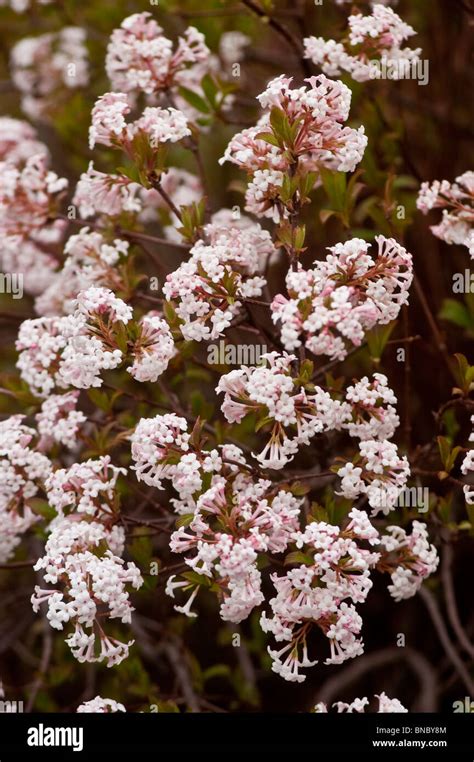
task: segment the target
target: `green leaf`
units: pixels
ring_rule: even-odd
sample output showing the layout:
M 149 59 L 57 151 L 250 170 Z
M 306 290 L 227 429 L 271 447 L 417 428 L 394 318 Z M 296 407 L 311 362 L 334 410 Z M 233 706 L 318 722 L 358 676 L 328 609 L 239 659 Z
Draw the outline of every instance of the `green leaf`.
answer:
M 277 147 L 279 147 L 280 143 L 276 136 L 272 133 L 266 132 L 260 132 L 262 133 L 258 133 L 255 137 L 268 143 Z
M 177 528 L 189 526 L 193 520 L 194 518 L 194 513 L 190 513 L 188 514 L 184 514 L 179 517 L 176 522 L 176 526 Z
M 392 321 L 386 325 L 378 325 L 366 334 L 366 339 L 372 359 L 380 360 L 386 345 L 396 324 L 396 321 Z
M 193 91 L 181 85 L 178 89 L 179 93 L 184 99 L 188 103 L 199 112 L 206 114 L 210 114 L 210 109 L 208 105 L 204 99 L 200 95 Z
M 152 545 L 151 538 L 147 536 L 135 536 L 129 546 L 130 553 L 141 569 L 149 569 L 150 563 L 152 556 Z
M 444 299 L 439 315 L 440 318 L 448 321 L 460 327 L 474 331 L 474 317 L 463 303 L 454 299 Z
M 208 73 L 201 79 L 201 86 L 204 93 L 211 106 L 215 109 L 216 103 L 216 97 L 219 91 L 219 89 L 213 77 Z
M 285 556 L 284 565 L 299 564 L 311 565 L 315 562 L 311 555 L 303 553 L 302 551 L 294 551 L 289 553 Z
M 321 178 L 324 188 L 334 210 L 342 212 L 345 207 L 346 185 L 347 181 L 346 174 L 342 172 L 336 172 L 326 169 L 321 169 Z

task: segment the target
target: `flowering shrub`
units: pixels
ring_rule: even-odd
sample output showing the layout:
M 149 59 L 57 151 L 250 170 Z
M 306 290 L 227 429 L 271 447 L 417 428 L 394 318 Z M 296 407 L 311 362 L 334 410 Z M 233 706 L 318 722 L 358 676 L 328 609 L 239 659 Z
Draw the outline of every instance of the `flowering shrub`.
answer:
M 473 367 L 465 355 L 474 331 L 472 299 L 450 299 L 449 267 L 461 244 L 474 256 L 473 177 L 465 151 L 443 163 L 444 145 L 435 144 L 453 117 L 460 142 L 468 128 L 455 108 L 433 106 L 408 82 L 423 52 L 404 43 L 417 32 L 427 55 L 437 53 L 420 12 L 409 5 L 332 3 L 319 10 L 300 3 L 246 3 L 225 13 L 176 0 L 146 11 L 131 2 L 129 15 L 105 2 L 83 3 L 73 12 L 52 0 L 0 2 L 15 31 L 10 46 L 8 114 L 0 118 L 0 229 L 2 233 L 0 318 L 6 330 L 0 372 L 0 572 L 4 576 L 2 614 L 8 623 L 13 602 L 19 617 L 0 659 L 0 671 L 9 692 L 27 700 L 29 709 L 87 712 L 200 711 L 288 708 L 289 696 L 300 711 L 361 713 L 370 706 L 368 698 L 342 699 L 374 692 L 368 673 L 377 664 L 378 713 L 449 707 L 452 691 L 471 690 L 472 635 L 460 575 L 468 577 L 474 530 Z M 443 219 L 429 230 L 422 215 L 441 208 Z M 410 676 L 413 669 L 437 691 L 418 690 Z M 29 20 L 29 9 L 43 19 L 39 35 Z M 328 701 L 336 674 L 342 700 Z M 26 676 L 27 668 L 40 664 L 34 684 Z M 397 676 L 384 666 L 399 660 Z M 287 692 L 305 681 L 307 692 Z M 425 101 L 414 110 L 412 92 Z M 457 174 L 456 181 L 429 179 Z M 441 154 L 432 168 L 428 154 Z

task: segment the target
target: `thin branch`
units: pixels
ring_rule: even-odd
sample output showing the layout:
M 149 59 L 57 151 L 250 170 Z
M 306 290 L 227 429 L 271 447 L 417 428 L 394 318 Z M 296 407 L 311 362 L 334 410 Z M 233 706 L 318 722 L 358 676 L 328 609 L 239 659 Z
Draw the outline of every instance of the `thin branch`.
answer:
M 418 593 L 423 601 L 427 609 L 437 633 L 440 641 L 451 663 L 468 691 L 469 695 L 474 695 L 474 683 L 469 674 L 464 663 L 458 654 L 450 639 L 445 625 L 435 598 L 427 588 L 422 586 Z
M 307 77 L 311 76 L 311 68 L 307 59 L 303 58 L 303 52 L 298 40 L 278 21 L 273 16 L 269 16 L 254 0 L 241 0 L 242 4 L 248 8 L 260 18 L 268 19 L 268 25 L 276 31 L 289 45 L 297 55 L 304 73 Z
M 151 179 L 150 181 L 152 186 L 159 194 L 165 202 L 169 208 L 179 220 L 182 224 L 182 218 L 181 214 L 179 210 L 169 195 L 164 189 L 161 184 L 159 180 L 155 180 Z
M 39 667 L 38 674 L 33 684 L 26 707 L 26 712 L 28 713 L 32 711 L 37 695 L 43 684 L 46 673 L 47 673 L 52 654 L 53 640 L 49 623 L 49 622 L 43 614 L 42 622 L 43 628 L 43 639 L 42 652 Z
M 128 237 L 153 243 L 189 251 L 190 247 L 188 244 L 177 242 L 152 235 L 126 229 L 118 226 L 114 232 L 119 236 Z M 89 220 L 79 220 L 75 218 L 71 218 L 62 214 L 57 214 L 55 218 L 63 220 L 73 225 L 81 227 L 88 227 L 105 234 L 108 231 L 101 225 Z
M 349 686 L 361 679 L 367 672 L 374 671 L 378 672 L 385 666 L 400 661 L 407 662 L 417 676 L 420 686 L 420 693 L 417 699 L 418 711 L 433 712 L 437 707 L 437 696 L 439 691 L 435 672 L 432 666 L 420 652 L 410 648 L 391 647 L 368 654 L 362 655 L 353 663 L 344 668 L 326 681 L 312 700 L 313 705 L 320 701 L 328 703 L 342 695 Z M 413 711 L 417 711 L 414 706 Z
M 35 560 L 29 560 L 25 561 L 20 561 L 0 564 L 0 570 L 5 570 L 22 568 L 26 568 L 33 567 L 36 562 Z
M 414 274 L 414 284 L 416 293 L 428 323 L 430 327 L 437 346 L 450 373 L 455 380 L 457 379 L 453 369 L 447 348 L 425 295 L 421 284 L 417 276 Z
M 441 574 L 448 618 L 460 644 L 469 655 L 474 659 L 474 646 L 468 638 L 460 619 L 457 606 L 452 574 L 453 550 L 451 543 L 449 542 L 444 545 L 442 557 Z
M 200 706 L 198 698 L 193 687 L 191 677 L 187 668 L 185 660 L 177 645 L 173 642 L 169 641 L 163 644 L 164 650 L 173 669 L 187 704 L 192 712 L 200 712 Z

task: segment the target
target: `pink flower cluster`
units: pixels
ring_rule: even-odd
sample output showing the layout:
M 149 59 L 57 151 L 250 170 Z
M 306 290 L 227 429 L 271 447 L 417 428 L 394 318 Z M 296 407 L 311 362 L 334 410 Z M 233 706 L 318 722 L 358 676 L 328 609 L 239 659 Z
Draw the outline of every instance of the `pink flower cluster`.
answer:
M 243 366 L 222 376 L 215 391 L 226 394 L 221 409 L 229 423 L 239 423 L 248 413 L 254 413 L 264 426 L 271 427 L 270 436 L 262 451 L 256 457 L 261 465 L 274 469 L 280 469 L 293 459 L 300 445 L 309 445 L 312 437 L 322 432 L 341 428 L 347 416 L 347 407 L 337 400 L 331 398 L 329 393 L 316 385 L 309 394 L 297 377 L 296 356 L 284 353 L 283 355 L 273 352 L 262 355 L 265 364 L 257 367 Z
M 431 183 L 423 182 L 421 186 L 417 201 L 417 207 L 425 214 L 434 209 L 442 209 L 442 218 L 440 223 L 430 228 L 434 235 L 449 244 L 465 245 L 468 249 L 470 256 L 474 259 L 474 172 L 468 171 L 456 178 L 454 183 L 444 180 L 440 181 L 436 180 Z
M 132 317 L 132 309 L 106 289 L 92 287 L 78 295 L 74 315 L 62 317 L 49 317 L 27 320 L 21 324 L 16 346 L 20 354 L 17 365 L 24 380 L 38 396 L 45 397 L 56 387 L 64 389 L 71 385 L 79 389 L 102 385 L 99 372 L 119 366 L 123 359 L 123 354 L 114 341 L 113 332 L 115 322 L 126 324 Z
M 413 277 L 411 256 L 395 239 L 376 236 L 378 250 L 375 258 L 369 254 L 369 243 L 357 237 L 329 248 L 330 254 L 322 261 L 315 261 L 313 270 L 304 270 L 301 266 L 288 272 L 286 279 L 288 298 L 281 294 L 275 296 L 272 305 L 272 318 L 275 323 L 281 323 L 281 339 L 286 349 L 290 351 L 302 345 L 300 336 L 304 335 L 304 346 L 315 355 L 325 354 L 332 359 L 344 360 L 350 346 L 360 346 L 367 331 L 378 325 L 385 325 L 396 318 L 402 305 L 407 303 L 409 289 Z
M 61 394 L 52 394 L 42 403 L 40 412 L 36 414 L 37 428 L 40 435 L 39 448 L 46 451 L 52 448 L 54 444 L 59 444 L 70 450 L 76 449 L 78 443 L 77 435 L 82 425 L 86 422 L 87 418 L 81 411 L 76 409 L 79 395 L 78 391 Z
M 139 195 L 142 188 L 138 183 L 134 182 L 124 175 L 108 174 L 95 169 L 92 161 L 86 172 L 82 173 L 78 183 L 77 183 L 73 200 L 74 205 L 78 207 L 81 218 L 86 218 L 98 215 L 103 215 L 107 218 L 118 216 L 124 212 L 131 213 L 140 213 L 143 205 Z
M 130 624 L 132 609 L 126 585 L 139 589 L 143 582 L 139 569 L 132 562 L 125 563 L 121 557 L 124 549 L 125 533 L 116 523 L 119 518 L 116 485 L 118 475 L 127 471 L 112 465 L 107 455 L 99 459 L 76 463 L 70 469 L 60 469 L 52 473 L 47 481 L 46 488 L 49 502 L 56 510 L 56 515 L 49 527 L 50 534 L 45 547 L 45 552 L 35 565 L 35 570 L 44 570 L 44 581 L 58 587 L 45 589 L 36 586 L 31 600 L 35 613 L 43 602 L 48 603 L 47 618 L 53 628 L 63 631 L 65 624 L 72 624 L 75 630 L 65 639 L 76 659 L 81 662 L 106 662 L 109 667 L 125 659 L 133 641 L 126 643 L 106 634 L 103 627 L 104 617 Z
M 141 91 L 149 95 L 183 83 L 182 79 L 187 68 L 207 60 L 210 52 L 204 41 L 204 37 L 195 27 L 189 27 L 179 39 L 174 52 L 172 41 L 165 37 L 161 28 L 148 11 L 127 17 L 118 29 L 113 32 L 107 50 L 106 71 L 114 90 L 126 92 Z
M 372 516 L 376 515 L 381 511 L 385 516 L 395 507 L 401 494 L 405 490 L 410 471 L 410 467 L 406 456 L 400 457 L 396 444 L 384 440 L 380 441 L 368 439 L 360 442 L 359 447 L 359 452 L 352 462 L 346 462 L 344 466 L 334 468 L 341 479 L 340 494 L 349 499 L 353 499 L 365 494 L 369 504 L 372 508 Z
M 73 315 L 61 317 L 47 317 L 24 321 L 20 327 L 16 347 L 20 354 L 17 365 L 24 380 L 39 397 L 46 397 L 56 388 L 64 389 L 70 386 L 83 389 L 102 386 L 101 371 L 117 368 L 126 358 L 122 345 L 123 332 L 133 316 L 132 309 L 108 289 L 100 287 L 92 287 L 79 293 L 75 302 L 76 309 Z M 137 337 L 126 342 L 133 362 L 129 372 L 138 380 L 154 380 L 163 372 L 174 353 L 172 337 L 167 324 L 153 313 L 142 319 Z
M 168 323 L 156 312 L 152 311 L 143 316 L 139 324 L 139 332 L 132 349 L 133 363 L 127 370 L 138 382 L 155 382 L 158 378 L 167 368 L 170 361 L 176 353 L 174 341 Z
M 172 501 L 180 512 L 187 512 L 187 502 L 193 494 L 202 490 L 203 475 L 220 470 L 222 461 L 217 450 L 203 451 L 193 445 L 186 420 L 172 412 L 152 418 L 141 418 L 131 437 L 131 455 L 135 465 L 131 467 L 135 471 L 138 480 L 162 490 L 164 480 L 170 480 L 183 503 Z
M 235 227 L 226 218 L 221 225 L 220 218 L 204 227 L 204 239 L 198 240 L 191 249 L 189 259 L 166 277 L 163 292 L 167 300 L 172 301 L 177 315 L 181 322 L 180 329 L 185 339 L 198 341 L 219 338 L 240 311 L 244 300 L 260 296 L 266 281 L 258 272 L 262 271 L 266 258 L 276 250 L 268 232 L 261 229 L 258 224 L 242 220 Z
M 49 156 L 49 150 L 45 144 L 38 140 L 37 132 L 29 123 L 3 115 L 0 119 L 0 161 L 8 160 L 9 163 L 18 166 L 23 166 L 26 160 L 38 154 Z
M 411 536 L 407 535 L 406 531 L 398 526 L 388 526 L 386 535 L 380 538 L 381 547 L 385 552 L 383 560 L 383 569 L 391 573 L 392 584 L 388 586 L 389 592 L 397 602 L 411 597 L 416 594 L 425 579 L 436 571 L 439 561 L 435 546 L 429 543 L 427 527 L 421 522 L 413 521 Z
M 92 286 L 103 286 L 114 291 L 123 289 L 124 283 L 119 268 L 128 255 L 129 242 L 116 238 L 110 240 L 102 233 L 83 227 L 79 233 L 69 237 L 64 248 L 65 258 L 62 268 L 53 277 L 48 286 L 35 301 L 36 312 L 42 316 L 51 316 L 71 313 L 74 309 L 75 300 L 80 292 Z
M 400 422 L 394 406 L 398 401 L 393 391 L 388 385 L 388 380 L 386 376 L 380 373 L 374 373 L 372 382 L 365 376 L 346 389 L 345 401 L 351 405 L 351 413 L 349 421 L 344 424 L 344 428 L 348 429 L 349 434 L 362 440 L 380 440 L 391 439 Z
M 221 161 L 230 161 L 248 172 L 251 178 L 246 197 L 246 209 L 258 216 L 268 216 L 277 220 L 287 214 L 281 195 L 285 173 L 297 165 L 301 173 L 317 172 L 321 167 L 344 172 L 353 171 L 362 158 L 367 142 L 363 126 L 357 130 L 343 125 L 348 119 L 352 92 L 341 82 L 329 80 L 323 75 L 307 79 L 308 87 L 291 88 L 292 79 L 281 76 L 271 81 L 258 99 L 265 112 L 256 125 L 236 134 L 231 140 Z M 271 115 L 276 109 L 287 122 L 294 133 L 291 142 L 282 138 Z
M 366 440 L 385 440 L 392 436 L 399 423 L 399 419 L 393 406 L 397 401 L 393 392 L 387 385 L 387 378 L 382 374 L 375 374 L 372 383 L 367 377 L 347 388 L 345 402 L 336 399 L 323 389 L 310 383 L 306 384 L 297 376 L 296 356 L 274 352 L 263 355 L 264 364 L 258 367 L 243 366 L 222 376 L 215 391 L 226 394 L 221 409 L 229 423 L 240 423 L 245 416 L 251 413 L 257 416 L 258 430 L 270 428 L 270 437 L 261 453 L 256 456 L 261 465 L 274 469 L 282 468 L 294 457 L 301 445 L 309 445 L 312 438 L 319 433 L 334 430 L 347 429 L 351 436 Z
M 304 562 L 283 576 L 271 575 L 277 594 L 270 601 L 272 616 L 262 615 L 261 627 L 286 644 L 280 651 L 269 650 L 274 662 L 273 669 L 285 679 L 299 681 L 305 679 L 298 669 L 314 664 L 308 658 L 306 638 L 316 624 L 330 641 L 330 655 L 326 663 L 340 663 L 363 652 L 360 636 L 362 621 L 353 604 L 364 602 L 372 585 L 370 571 L 376 568 L 393 575 L 389 590 L 396 600 L 414 595 L 424 579 L 437 568 L 436 549 L 428 544 L 426 526 L 414 521 L 411 537 L 400 527 L 390 527 L 388 536 L 381 536 L 364 511 L 352 508 L 345 529 L 315 520 L 300 531 L 301 499 L 265 479 L 255 477 L 238 447 L 227 445 L 212 451 L 203 450 L 194 433 L 189 435 L 187 421 L 173 413 L 140 420 L 131 438 L 133 466 L 139 480 L 161 490 L 168 479 L 180 497 L 171 501 L 180 517 L 170 543 L 171 551 L 182 554 L 192 573 L 168 579 L 166 591 L 174 599 L 178 590 L 189 593 L 186 603 L 175 607 L 177 611 L 193 618 L 192 607 L 200 589 L 213 589 L 220 601 L 220 616 L 227 621 L 239 622 L 264 601 L 259 560 L 263 555 L 283 553 L 291 544 L 299 549 L 288 557 L 293 563 Z M 375 473 L 386 467 L 386 459 L 381 458 L 378 464 L 374 455 L 365 465 Z M 383 454 L 388 443 L 368 442 L 368 449 L 375 444 Z M 383 376 L 374 381 L 385 389 Z M 376 551 L 362 547 L 361 543 L 376 546 Z
M 348 16 L 348 33 L 341 42 L 312 36 L 304 39 L 305 56 L 318 66 L 329 76 L 340 76 L 344 71 L 349 73 L 355 81 L 362 82 L 383 76 L 383 67 L 390 67 L 391 79 L 401 79 L 407 76 L 411 66 L 419 61 L 421 48 L 411 49 L 403 45 L 405 41 L 416 33 L 412 27 L 404 22 L 392 9 L 377 2 L 368 16 L 358 13 Z
M 103 456 L 97 460 L 92 459 L 74 464 L 68 468 L 61 468 L 54 471 L 48 478 L 45 485 L 49 504 L 55 509 L 57 516 L 61 518 L 73 512 L 77 514 L 86 514 L 96 520 L 109 521 L 116 511 L 115 504 L 115 491 L 117 480 L 120 474 L 126 474 L 126 469 L 117 467 L 111 464 L 110 456 Z
M 0 422 L 0 476 L 2 487 L 0 498 L 0 562 L 4 563 L 10 558 L 25 532 L 41 518 L 34 513 L 30 504 L 31 499 L 44 492 L 44 483 L 51 471 L 51 464 L 48 458 L 36 449 L 36 431 L 22 423 L 25 416 L 17 415 Z
M 51 216 L 53 217 L 62 194 L 68 186 L 67 180 L 59 177 L 47 168 L 47 158 L 45 154 L 37 154 L 28 158 L 21 169 L 17 167 L 9 161 L 0 163 L 0 224 L 3 234 L 7 236 L 24 236 L 35 234 L 39 240 L 45 240 L 46 233 L 48 233 L 46 240 L 57 240 L 56 232 L 59 226 L 43 228 Z
M 256 480 L 247 473 L 239 472 L 235 466 L 224 467 L 223 473 L 212 476 L 210 487 L 201 493 L 195 504 L 195 508 L 186 526 L 180 526 L 171 537 L 170 547 L 173 552 L 186 554 L 184 561 L 195 572 L 203 576 L 203 586 L 214 586 L 221 601 L 220 614 L 224 621 L 239 622 L 248 617 L 252 610 L 265 600 L 261 588 L 261 574 L 257 566 L 259 555 L 268 552 L 283 552 L 297 529 L 301 500 L 296 498 L 289 492 L 272 488 L 271 482 L 261 479 Z M 167 593 L 175 598 L 175 588 L 194 589 L 185 606 L 175 606 L 176 610 L 191 616 L 197 616 L 189 610 L 199 590 L 199 584 L 186 580 L 175 582 L 173 577 L 168 580 Z
M 120 148 L 133 156 L 134 142 L 146 139 L 152 148 L 158 148 L 160 144 L 168 142 L 176 142 L 191 134 L 186 117 L 178 110 L 174 108 L 146 107 L 140 118 L 130 123 L 126 122 L 125 117 L 131 110 L 127 95 L 119 92 L 109 92 L 100 97 L 97 101 L 92 111 L 92 122 L 89 132 L 89 146 L 92 150 L 98 143 L 106 146 Z
M 0 231 L 2 235 L 2 249 L 0 253 L 0 264 L 4 273 L 21 273 L 24 278 L 24 290 L 34 295 L 41 294 L 53 277 L 58 262 L 53 255 L 54 248 L 61 240 L 65 225 L 61 219 L 52 221 L 68 184 L 67 180 L 59 177 L 48 168 L 49 155 L 45 146 L 36 140 L 36 132 L 26 123 L 4 117 L 0 122 L 0 156 L 5 160 L 0 161 Z
M 105 662 L 110 667 L 126 658 L 133 641 L 126 643 L 106 635 L 102 626 L 104 615 L 111 619 L 118 619 L 123 623 L 130 623 L 132 608 L 126 588 L 127 583 L 137 590 L 144 583 L 138 569 L 132 562 L 125 564 L 118 554 L 123 551 L 124 531 L 116 526 L 110 531 L 101 523 L 75 520 L 73 516 L 59 521 L 53 526 L 45 547 L 45 554 L 35 564 L 35 570 L 44 570 L 44 581 L 59 587 L 44 589 L 37 586 L 31 600 L 35 613 L 39 610 L 40 604 L 47 602 L 48 610 L 46 615 L 51 626 L 61 631 L 68 622 L 74 625 L 74 631 L 65 639 L 73 655 L 80 662 Z M 101 651 L 96 650 L 97 632 Z
M 372 586 L 370 570 L 374 568 L 380 556 L 370 550 L 361 548 L 359 543 L 364 540 L 371 545 L 378 544 L 378 534 L 365 513 L 354 508 L 349 514 L 350 522 L 344 530 L 323 522 L 309 523 L 304 531 L 295 534 L 296 546 L 303 550 L 305 561 L 302 565 L 291 569 L 282 576 L 275 574 L 271 577 L 276 590 L 276 596 L 270 600 L 272 617 L 262 614 L 261 621 L 262 630 L 273 634 L 277 642 L 285 642 L 284 646 L 278 651 L 268 648 L 273 661 L 272 669 L 286 680 L 297 682 L 303 682 L 306 676 L 299 673 L 300 668 L 310 667 L 318 662 L 309 660 L 307 638 L 313 626 L 317 625 L 330 642 L 330 656 L 325 660 L 325 664 L 339 664 L 364 652 L 360 635 L 362 621 L 353 604 L 363 602 Z
M 284 576 L 271 575 L 277 594 L 270 602 L 272 617 L 262 614 L 261 625 L 265 632 L 272 632 L 277 642 L 287 643 L 278 651 L 268 648 L 273 660 L 273 670 L 289 681 L 301 682 L 306 678 L 298 671 L 316 663 L 309 660 L 307 638 L 313 627 L 317 626 L 329 640 L 330 654 L 324 664 L 339 664 L 364 652 L 360 636 L 362 621 L 353 604 L 364 602 L 372 586 L 370 574 L 373 569 L 391 573 L 392 583 L 387 588 L 396 601 L 411 597 L 418 591 L 424 579 L 436 570 L 438 563 L 437 550 L 429 544 L 426 525 L 414 521 L 410 537 L 402 527 L 388 527 L 388 535 L 380 535 L 365 513 L 353 507 L 348 516 L 349 521 L 344 529 L 319 521 L 308 523 L 304 532 L 297 532 L 293 538 L 301 552 L 290 557 L 297 563 L 300 558 L 303 564 L 289 570 Z M 370 545 L 368 549 L 361 547 L 361 543 Z M 376 553 L 369 549 L 375 546 Z

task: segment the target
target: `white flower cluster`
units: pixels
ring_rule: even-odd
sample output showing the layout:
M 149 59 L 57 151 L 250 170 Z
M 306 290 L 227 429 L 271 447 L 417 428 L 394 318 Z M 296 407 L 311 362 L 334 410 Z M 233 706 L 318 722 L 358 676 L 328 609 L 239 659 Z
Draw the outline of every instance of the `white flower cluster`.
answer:
M 474 472 L 474 448 L 468 449 L 461 465 L 461 472 L 465 475 Z M 466 502 L 469 505 L 474 505 L 474 486 L 470 484 L 466 484 L 463 488 Z M 474 430 L 470 435 L 469 440 L 470 442 L 474 442 Z M 474 424 L 474 414 L 471 417 L 471 424 Z
M 261 574 L 257 566 L 259 554 L 267 552 L 281 552 L 285 550 L 293 534 L 297 530 L 301 501 L 288 492 L 271 490 L 271 482 L 260 479 L 255 480 L 247 474 L 228 468 L 226 474 L 213 476 L 210 487 L 202 493 L 196 501 L 192 519 L 186 527 L 182 526 L 171 536 L 170 549 L 178 553 L 193 553 L 185 556 L 185 561 L 194 571 L 208 579 L 216 586 L 221 600 L 220 615 L 224 621 L 239 622 L 248 617 L 252 610 L 265 600 L 261 588 Z M 175 582 L 170 577 L 166 591 L 174 598 L 174 588 L 193 588 L 189 581 Z M 189 610 L 199 590 L 197 585 L 185 606 L 175 606 L 176 610 L 191 616 L 197 616 Z
M 367 142 L 363 126 L 357 130 L 342 125 L 348 119 L 352 92 L 342 82 L 329 80 L 325 75 L 306 79 L 309 87 L 291 88 L 292 79 L 281 76 L 271 81 L 258 99 L 265 112 L 255 127 L 247 128 L 232 138 L 220 162 L 231 161 L 252 175 L 246 198 L 246 209 L 258 216 L 270 216 L 277 222 L 286 212 L 280 197 L 284 173 L 297 162 L 303 173 L 316 172 L 322 167 L 343 172 L 353 171 L 363 156 Z M 275 133 L 270 116 L 272 108 L 280 111 L 282 116 L 296 132 L 291 146 L 281 145 L 282 136 Z
M 40 436 L 39 447 L 45 450 L 49 450 L 56 443 L 72 450 L 77 447 L 77 436 L 82 424 L 86 422 L 87 418 L 82 412 L 76 409 L 79 393 L 75 391 L 59 395 L 52 394 L 42 403 L 40 412 L 35 415 Z
M 407 303 L 409 290 L 413 276 L 411 255 L 393 239 L 377 236 L 378 254 L 374 258 L 368 253 L 369 243 L 358 237 L 328 248 L 331 253 L 322 261 L 315 261 L 313 270 L 304 270 L 301 266 L 287 273 L 286 282 L 289 299 L 280 293 L 275 296 L 272 305 L 272 320 L 281 324 L 281 338 L 286 349 L 290 351 L 302 345 L 300 335 L 304 336 L 304 346 L 316 355 L 326 354 L 332 359 L 342 360 L 347 356 L 348 346 L 360 346 L 367 331 L 378 324 L 385 325 L 396 318 L 402 305 Z
M 109 455 L 77 463 L 68 468 L 61 468 L 53 471 L 46 481 L 46 490 L 49 503 L 55 509 L 57 516 L 64 518 L 65 513 L 85 514 L 99 520 L 104 520 L 113 516 L 114 512 L 114 498 L 117 479 L 120 474 L 126 474 L 126 469 L 113 466 Z
M 97 695 L 96 697 L 79 705 L 76 711 L 78 713 L 103 713 L 126 712 L 124 705 L 112 699 L 105 699 Z
M 22 536 L 39 518 L 30 507 L 29 501 L 44 490 L 44 483 L 51 471 L 51 463 L 45 455 L 35 450 L 36 431 L 22 423 L 24 416 L 17 415 L 0 422 L 0 479 L 2 486 L 0 497 L 0 562 L 4 563 L 10 558 L 20 541 Z
M 244 299 L 259 297 L 266 282 L 265 278 L 257 273 L 263 269 L 265 258 L 275 251 L 270 235 L 255 223 L 241 224 L 234 227 L 230 221 L 222 224 L 219 219 L 204 227 L 204 240 L 200 239 L 191 249 L 189 258 L 167 276 L 163 289 L 166 299 L 175 303 L 176 314 L 182 322 L 180 329 L 185 339 L 198 341 L 219 338 L 239 313 Z
M 363 653 L 363 644 L 360 635 L 362 620 L 352 603 L 364 602 L 372 585 L 370 573 L 380 558 L 380 554 L 360 548 L 359 541 L 366 541 L 373 545 L 378 543 L 378 532 L 371 524 L 366 514 L 354 508 L 349 514 L 350 522 L 344 531 L 324 522 L 309 523 L 304 531 L 295 534 L 296 546 L 303 549 L 308 561 L 280 576 L 273 574 L 272 579 L 277 595 L 270 600 L 272 618 L 262 613 L 261 622 L 262 629 L 273 634 L 277 642 L 286 643 L 279 651 L 268 649 L 273 661 L 272 669 L 288 681 L 301 682 L 305 680 L 305 675 L 300 674 L 299 669 L 312 666 L 317 663 L 308 658 L 307 636 L 314 625 L 318 626 L 330 642 L 330 656 L 325 660 L 325 664 L 338 664 Z
M 261 465 L 274 469 L 281 469 L 293 458 L 301 445 L 309 445 L 312 437 L 322 432 L 341 428 L 348 415 L 348 406 L 337 400 L 332 399 L 329 393 L 316 386 L 310 394 L 294 376 L 296 372 L 292 367 L 296 360 L 295 355 L 272 353 L 262 355 L 265 365 L 254 367 L 243 366 L 239 369 L 231 371 L 220 378 L 216 391 L 225 394 L 221 409 L 229 423 L 239 423 L 248 413 L 255 413 L 271 426 L 270 438 L 261 452 L 256 456 Z
M 129 242 L 116 238 L 109 240 L 102 233 L 83 227 L 78 234 L 70 236 L 65 245 L 64 252 L 66 256 L 61 270 L 57 272 L 48 286 L 36 300 L 35 305 L 36 312 L 42 316 L 51 316 L 63 314 L 70 314 L 74 307 L 74 301 L 80 292 L 92 286 L 103 286 L 115 291 L 123 287 L 123 282 L 117 266 L 128 256 Z
M 195 27 L 189 27 L 179 39 L 174 52 L 172 41 L 165 37 L 162 29 L 152 17 L 150 12 L 129 15 L 122 23 L 120 27 L 113 32 L 107 50 L 106 71 L 114 90 L 126 92 L 141 91 L 148 95 L 186 82 L 185 74 L 187 69 L 209 58 L 210 52 L 204 41 L 204 37 Z
M 417 32 L 405 22 L 391 9 L 377 2 L 368 16 L 359 13 L 348 16 L 348 34 L 342 42 L 312 36 L 304 39 L 305 57 L 321 68 L 327 76 L 338 76 L 347 71 L 355 81 L 362 82 L 383 76 L 384 67 L 390 67 L 391 79 L 401 79 L 408 75 L 411 66 L 420 60 L 421 48 L 411 49 L 403 45 L 405 41 Z
M 380 538 L 381 545 L 388 555 L 385 561 L 386 566 L 391 566 L 391 554 L 395 553 L 397 561 L 392 563 L 395 567 L 391 573 L 392 584 L 388 586 L 389 592 L 397 602 L 411 597 L 416 594 L 425 579 L 436 571 L 439 561 L 435 546 L 429 543 L 427 527 L 422 522 L 414 521 L 412 527 L 412 532 L 409 536 L 403 528 L 396 526 L 389 526 L 387 530 L 388 534 Z
M 131 123 L 126 122 L 125 117 L 131 110 L 126 93 L 110 92 L 101 96 L 97 101 L 92 111 L 92 122 L 89 132 L 89 146 L 92 150 L 97 143 L 107 146 L 120 148 L 131 153 L 134 141 L 146 138 L 152 148 L 157 148 L 160 144 L 168 142 L 176 142 L 191 134 L 186 117 L 178 110 L 174 108 L 146 107 L 140 118 Z
M 391 699 L 383 692 L 380 694 L 376 694 L 375 697 L 378 701 L 378 707 L 375 713 L 407 713 L 408 711 L 401 703 L 398 699 Z M 339 701 L 332 704 L 333 707 L 336 707 L 338 713 L 365 713 L 366 708 L 369 704 L 369 699 L 366 697 L 354 699 L 351 703 L 347 703 Z M 328 713 L 328 707 L 323 701 L 314 706 L 315 713 Z
M 125 359 L 124 353 L 118 346 L 119 341 L 117 332 L 131 321 L 133 316 L 132 309 L 108 289 L 101 287 L 91 287 L 79 293 L 74 303 L 76 308 L 73 315 L 61 317 L 47 317 L 24 321 L 20 327 L 16 347 L 20 354 L 17 364 L 23 378 L 37 396 L 46 397 L 57 387 L 64 389 L 70 386 L 83 389 L 102 386 L 101 371 L 117 368 Z M 174 352 L 171 334 L 165 322 L 152 314 L 142 319 L 138 336 L 131 350 L 133 362 L 130 372 L 137 380 L 155 380 L 166 367 Z
M 386 441 L 364 440 L 359 443 L 359 452 L 353 462 L 348 462 L 337 470 L 338 475 L 341 479 L 340 494 L 349 499 L 357 498 L 361 494 L 366 495 L 374 517 L 381 511 L 385 516 L 394 508 L 401 494 L 404 490 L 410 473 L 410 467 L 406 456 L 399 457 L 396 444 Z
M 116 526 L 109 530 L 103 523 L 75 520 L 78 515 L 54 520 L 45 548 L 45 554 L 35 564 L 35 571 L 44 570 L 44 582 L 61 586 L 53 589 L 43 589 L 37 586 L 31 600 L 34 612 L 38 611 L 41 603 L 47 602 L 48 610 L 46 615 L 51 627 L 61 631 L 68 622 L 74 625 L 74 631 L 65 640 L 78 662 L 106 662 L 109 668 L 126 658 L 133 641 L 125 643 L 106 635 L 102 626 L 104 616 L 130 624 L 133 609 L 130 603 L 126 584 L 138 589 L 143 583 L 139 570 L 132 562 L 126 564 L 116 553 L 123 551 L 124 530 Z M 100 652 L 96 647 L 98 634 L 100 642 Z

